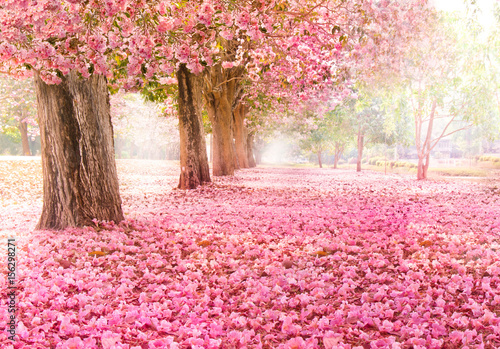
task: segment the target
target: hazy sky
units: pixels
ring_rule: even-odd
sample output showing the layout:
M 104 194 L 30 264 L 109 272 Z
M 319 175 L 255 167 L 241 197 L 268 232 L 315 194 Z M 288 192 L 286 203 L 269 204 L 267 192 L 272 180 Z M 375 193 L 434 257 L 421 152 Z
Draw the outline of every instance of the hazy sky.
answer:
M 476 0 L 476 2 L 479 7 L 481 11 L 480 16 L 482 24 L 486 27 L 493 25 L 494 21 L 493 10 L 494 4 L 496 0 Z M 464 0 L 431 0 L 438 9 L 446 11 L 461 11 L 465 12 L 466 8 Z

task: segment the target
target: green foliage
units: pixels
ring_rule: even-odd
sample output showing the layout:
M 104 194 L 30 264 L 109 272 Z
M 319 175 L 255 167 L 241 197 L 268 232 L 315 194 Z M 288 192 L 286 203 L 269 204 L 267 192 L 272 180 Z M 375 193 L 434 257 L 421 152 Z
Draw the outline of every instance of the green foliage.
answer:
M 500 163 L 500 157 L 490 156 L 480 156 L 478 159 L 478 161 L 483 162 L 489 162 Z
M 356 112 L 353 122 L 355 129 L 363 134 L 365 139 L 365 143 L 377 144 L 382 143 L 389 145 L 393 144 L 398 140 L 396 131 L 395 133 L 396 124 L 384 107 L 384 101 L 382 91 L 378 89 L 378 86 L 367 86 L 360 82 L 357 89 L 358 96 L 354 108 Z
M 375 165 L 379 167 L 383 167 L 387 166 L 387 167 L 392 169 L 395 168 L 402 168 L 413 169 L 417 168 L 417 165 L 413 163 L 405 161 L 386 160 L 382 157 L 374 157 L 376 158 L 372 158 L 367 162 L 371 165 Z
M 19 133 L 16 133 L 15 135 L 3 133 L 0 133 L 0 155 L 21 155 L 22 153 L 21 141 Z
M 482 169 L 468 168 L 433 168 L 432 173 L 442 176 L 453 177 L 486 177 L 488 176 L 488 172 Z

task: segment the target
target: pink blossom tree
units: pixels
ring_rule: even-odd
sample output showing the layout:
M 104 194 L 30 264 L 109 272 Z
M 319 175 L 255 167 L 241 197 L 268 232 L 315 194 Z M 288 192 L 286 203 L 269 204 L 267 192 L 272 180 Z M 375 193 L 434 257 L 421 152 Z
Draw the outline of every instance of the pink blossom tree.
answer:
M 109 113 L 108 81 L 113 88 L 140 89 L 151 83 L 162 89 L 177 78 L 181 153 L 181 169 L 180 188 L 192 188 L 210 180 L 201 115 L 202 100 L 211 119 L 214 136 L 214 175 L 230 175 L 234 173 L 233 127 L 233 111 L 237 106 L 241 80 L 265 75 L 296 92 L 301 99 L 307 98 L 307 90 L 319 91 L 325 86 L 341 85 L 349 79 L 350 72 L 361 56 L 376 55 L 391 46 L 384 33 L 395 33 L 400 26 L 396 14 L 411 12 L 411 3 L 401 5 L 397 2 L 383 1 L 379 3 L 332 0 L 269 2 L 198 1 L 134 0 L 58 0 L 22 1 L 8 0 L 0 5 L 0 21 L 2 25 L 0 40 L 0 69 L 18 77 L 34 76 L 38 102 L 45 180 L 45 206 L 39 228 L 63 228 L 67 226 L 89 224 L 95 219 L 120 221 L 123 217 L 120 204 Z
M 19 78 L 34 76 L 42 147 L 42 162 L 44 177 L 44 204 L 42 214 L 37 227 L 41 229 L 62 229 L 69 226 L 90 225 L 94 219 L 119 221 L 123 219 L 114 157 L 112 129 L 109 110 L 109 99 L 106 79 L 105 40 L 102 34 L 105 30 L 93 15 L 101 10 L 95 2 L 61 1 L 43 0 L 38 2 L 26 1 L 5 1 L 0 6 L 0 20 L 2 28 L 0 38 L 0 69 Z

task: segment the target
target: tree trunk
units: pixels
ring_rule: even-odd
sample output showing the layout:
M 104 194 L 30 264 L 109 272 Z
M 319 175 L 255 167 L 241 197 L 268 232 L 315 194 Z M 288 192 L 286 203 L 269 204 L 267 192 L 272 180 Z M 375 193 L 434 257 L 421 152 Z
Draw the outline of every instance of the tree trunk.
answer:
M 213 142 L 213 175 L 217 176 L 234 175 L 235 167 L 234 159 L 232 123 L 233 119 L 231 107 L 226 95 L 222 93 L 213 93 L 214 96 L 208 104 L 207 109 L 212 122 Z
M 210 133 L 210 158 L 209 160 L 212 164 L 213 160 L 213 135 L 214 134 Z
M 323 166 L 322 167 L 322 162 L 321 158 L 322 152 L 320 151 L 318 151 L 317 154 L 319 167 L 322 168 Z
M 234 119 L 234 130 L 235 146 L 236 154 L 240 168 L 249 168 L 248 153 L 248 146 L 247 142 L 248 136 L 248 132 L 244 122 L 248 108 L 240 102 L 233 111 Z
M 418 157 L 417 172 L 417 179 L 419 180 L 426 179 L 425 175 L 424 174 L 424 164 L 423 157 L 420 156 L 420 153 Z
M 204 132 L 200 109 L 201 104 L 201 78 L 191 73 L 188 69 L 185 64 L 181 64 L 177 72 L 179 95 L 179 119 L 180 141 L 180 157 L 181 173 L 178 188 L 183 189 L 193 189 L 204 183 L 211 181 L 210 177 L 205 137 Z
M 357 164 L 357 172 L 361 172 L 361 168 L 362 156 L 364 144 L 364 136 L 361 127 L 360 127 L 358 131 L 357 144 L 358 151 Z
M 234 103 L 242 90 L 237 80 L 242 77 L 245 69 L 241 66 L 225 69 L 220 64 L 216 64 L 206 69 L 204 84 L 204 93 L 205 103 L 212 126 L 213 140 L 213 175 L 217 176 L 234 175 L 235 167 L 235 154 L 233 142 L 233 111 Z M 224 47 L 234 46 L 235 50 L 239 42 L 235 41 L 223 43 Z
M 420 155 L 420 153 L 418 157 L 417 172 L 417 180 L 423 180 L 427 179 L 427 175 L 430 161 L 430 154 L 424 155 Z
M 341 156 L 343 151 L 343 147 L 341 146 L 337 146 L 335 147 L 334 156 L 334 169 L 337 169 L 338 167 L 338 163 L 340 159 L 340 155 Z
M 235 143 L 236 142 L 232 141 L 233 154 L 234 158 L 233 158 L 235 169 L 236 170 L 241 168 L 239 162 L 239 160 L 236 153 L 236 148 Z M 234 132 L 233 133 L 234 135 Z
M 248 134 L 247 137 L 247 152 L 248 164 L 250 168 L 256 167 L 256 163 L 253 150 L 254 135 L 252 134 Z
M 27 134 L 28 127 L 27 123 L 23 121 L 24 117 L 24 115 L 22 115 L 20 120 L 19 121 L 18 128 L 20 132 L 22 144 L 23 154 L 25 156 L 32 156 L 29 144 L 28 132 Z
M 118 180 L 114 156 L 113 135 L 110 112 L 109 94 L 105 77 L 98 75 L 92 76 L 88 79 L 79 79 L 76 73 L 72 72 L 58 85 L 49 85 L 43 82 L 39 76 L 35 76 L 35 84 L 37 96 L 38 114 L 40 128 L 43 177 L 43 205 L 42 214 L 36 229 L 63 229 L 67 227 L 93 225 L 93 219 L 118 222 L 124 219 L 119 192 Z

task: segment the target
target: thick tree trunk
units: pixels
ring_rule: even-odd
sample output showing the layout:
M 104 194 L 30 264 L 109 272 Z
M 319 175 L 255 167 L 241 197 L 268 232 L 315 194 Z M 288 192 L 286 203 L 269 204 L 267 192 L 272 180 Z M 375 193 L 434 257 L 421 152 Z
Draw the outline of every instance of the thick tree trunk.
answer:
M 233 175 L 236 167 L 235 160 L 235 152 L 233 142 L 233 108 L 237 98 L 242 90 L 238 80 L 244 75 L 244 67 L 240 66 L 227 69 L 222 68 L 221 64 L 217 64 L 206 69 L 204 84 L 204 93 L 205 103 L 212 126 L 213 140 L 213 175 L 218 176 Z M 236 49 L 239 44 L 237 41 L 223 42 L 222 47 L 234 47 L 231 49 Z
M 22 145 L 23 153 L 24 156 L 32 156 L 29 144 L 28 132 L 27 134 L 28 127 L 27 123 L 22 121 L 23 120 L 23 116 L 22 115 L 20 122 L 19 120 L 18 128 L 20 132 Z
M 247 143 L 248 136 L 248 132 L 244 122 L 248 108 L 240 102 L 233 111 L 234 119 L 234 134 L 236 155 L 238 160 L 239 168 L 247 168 L 249 167 Z
M 180 141 L 180 157 L 181 173 L 178 187 L 181 189 L 193 189 L 204 183 L 211 181 L 210 177 L 205 137 L 201 115 L 201 78 L 191 73 L 188 69 L 185 64 L 180 64 L 177 74 L 179 93 L 179 119 Z
M 213 135 L 214 134 L 210 133 L 210 158 L 209 160 L 212 164 L 213 160 Z
M 317 154 L 319 167 L 321 168 L 323 167 L 322 164 L 322 158 L 321 160 L 322 152 L 320 151 L 318 151 Z
M 357 172 L 361 172 L 361 167 L 362 157 L 364 145 L 364 136 L 362 131 L 361 128 L 358 130 L 357 145 L 358 154 L 357 161 Z
M 248 134 L 247 137 L 247 154 L 248 164 L 250 168 L 256 167 L 256 163 L 253 150 L 254 135 L 252 134 Z
M 106 80 L 103 76 L 95 75 L 87 79 L 79 79 L 76 73 L 71 72 L 59 85 L 49 85 L 43 82 L 39 76 L 35 77 L 39 121 L 41 137 L 44 199 L 42 213 L 37 229 L 63 229 L 67 227 L 93 225 L 93 219 L 119 222 L 124 219 L 121 206 L 117 173 L 114 156 L 113 133 L 110 115 L 109 93 Z
M 227 90 L 226 93 L 212 93 L 213 97 L 207 104 L 207 109 L 212 122 L 213 142 L 213 160 L 212 164 L 213 168 L 213 175 L 217 176 L 234 175 L 235 167 L 235 156 L 233 148 L 233 138 L 232 125 L 233 117 L 230 103 L 227 96 Z
M 232 145 L 234 158 L 233 158 L 235 169 L 236 170 L 241 168 L 240 165 L 239 160 L 236 153 L 236 148 L 235 143 L 233 140 Z M 234 132 L 233 133 L 234 135 Z

